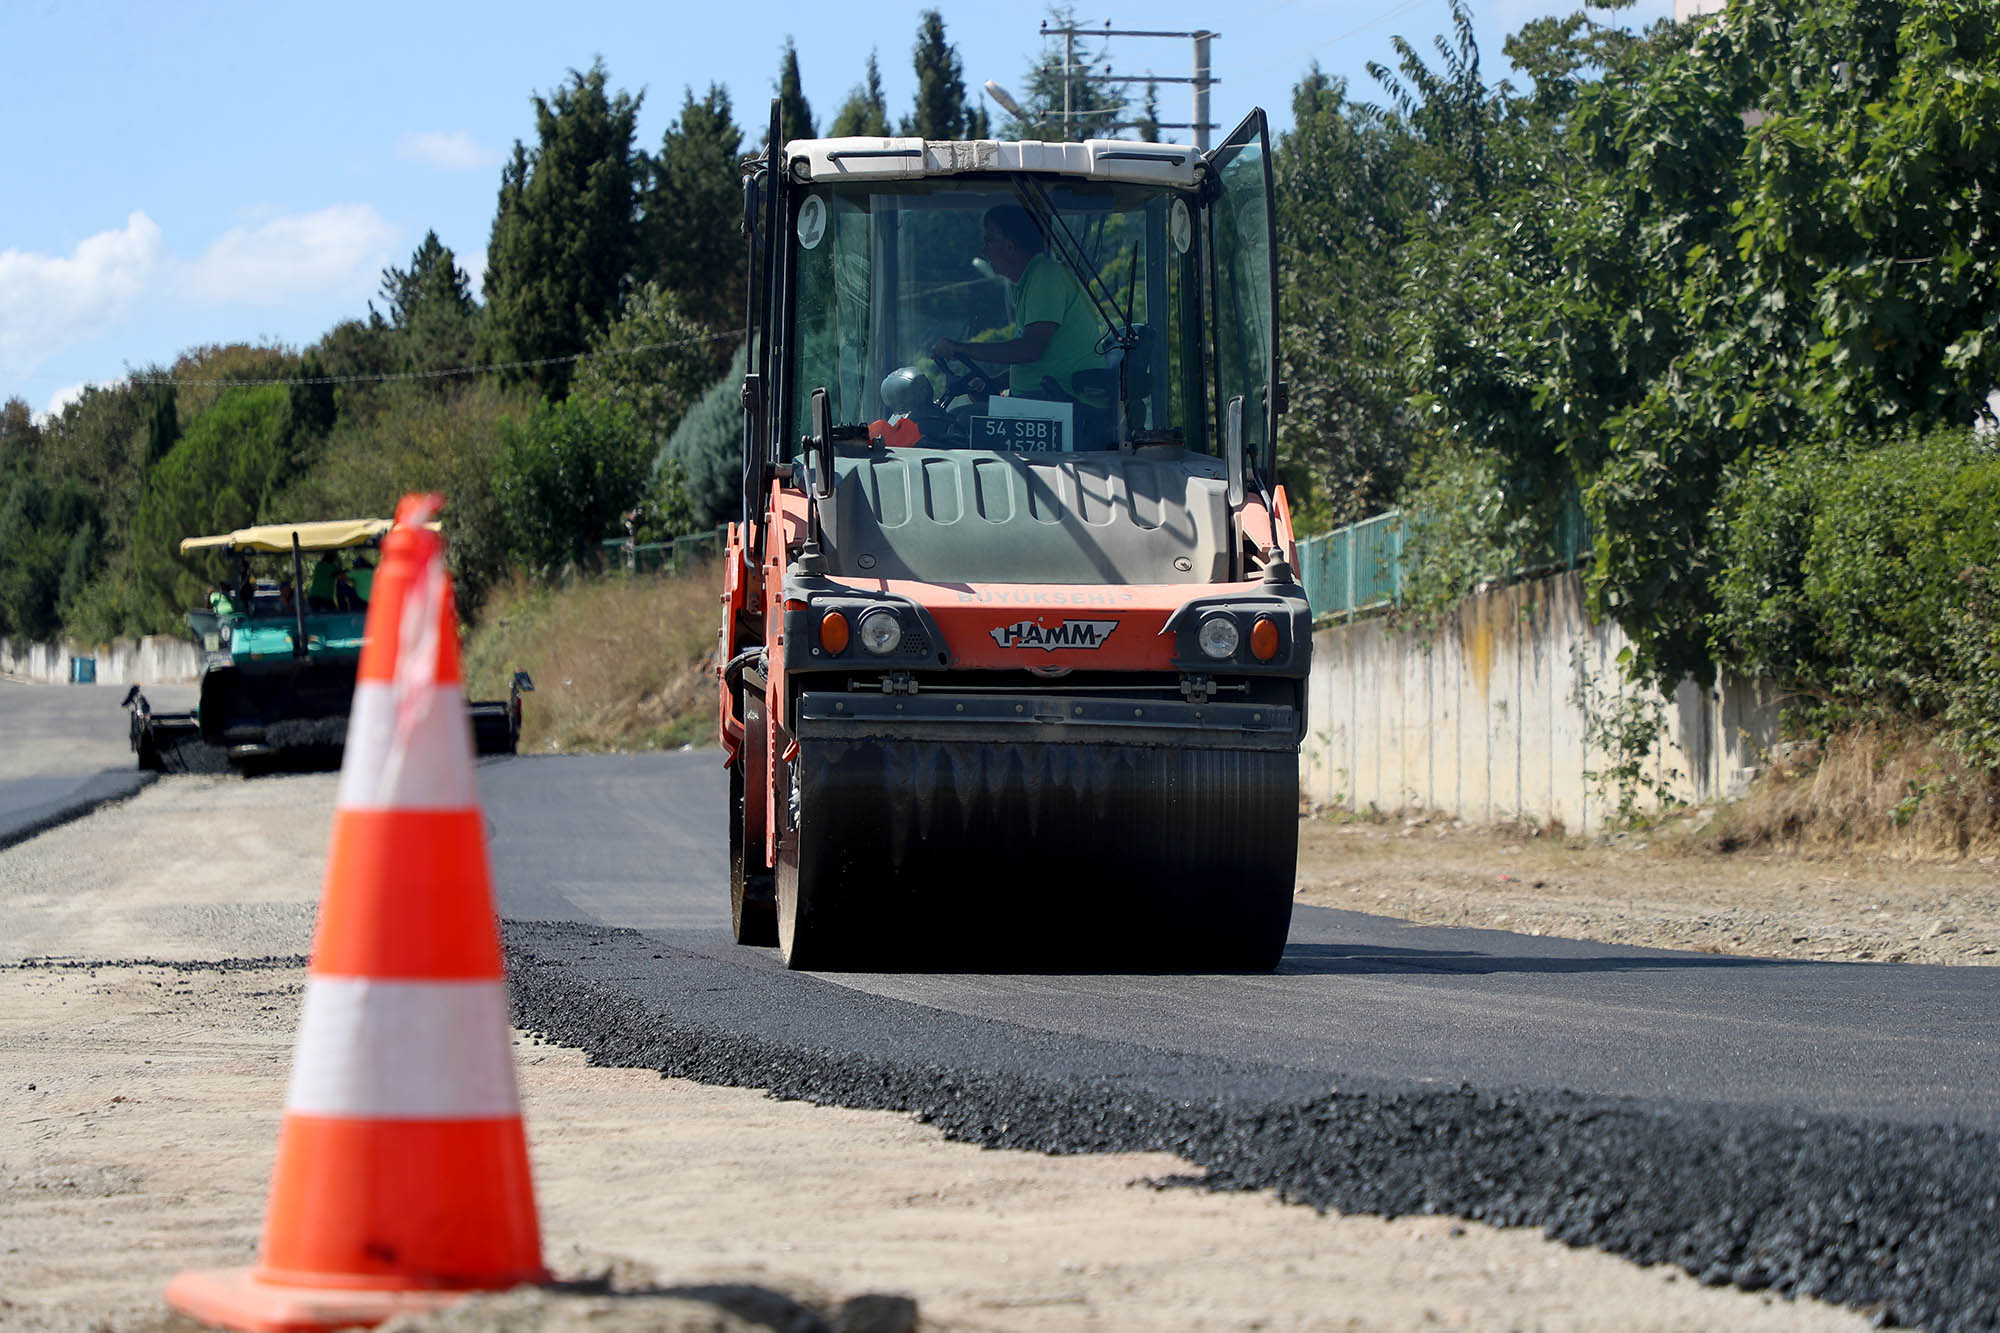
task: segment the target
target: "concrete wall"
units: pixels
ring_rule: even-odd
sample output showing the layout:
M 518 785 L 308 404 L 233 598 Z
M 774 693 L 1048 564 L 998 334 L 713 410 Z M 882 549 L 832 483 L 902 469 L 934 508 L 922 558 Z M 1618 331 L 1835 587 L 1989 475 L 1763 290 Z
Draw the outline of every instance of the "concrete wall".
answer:
M 71 658 L 80 656 L 94 659 L 96 682 L 106 684 L 153 684 L 198 681 L 202 663 L 202 652 L 189 640 L 166 636 L 148 636 L 137 641 L 121 640 L 110 644 L 90 646 L 36 643 L 0 638 L 0 675 L 41 683 L 65 683 L 71 679 Z
M 1593 738 L 1592 716 L 1602 723 L 1626 711 L 1617 657 L 1630 641 L 1612 624 L 1593 625 L 1585 613 L 1581 579 L 1572 572 L 1473 596 L 1435 635 L 1396 634 L 1377 618 L 1316 633 L 1304 770 L 1305 793 L 1314 802 L 1356 809 L 1431 808 L 1473 821 L 1558 820 L 1572 833 L 1599 829 L 1617 812 L 1621 793 L 1607 774 L 1619 761 Z M 1754 684 L 1726 678 L 1707 693 L 1684 681 L 1671 701 L 1640 695 L 1641 709 L 1656 707 L 1663 734 L 1644 770 L 1641 805 L 1653 805 L 1653 783 L 1684 802 L 1703 803 L 1729 795 L 1776 740 L 1777 707 L 1767 691 Z

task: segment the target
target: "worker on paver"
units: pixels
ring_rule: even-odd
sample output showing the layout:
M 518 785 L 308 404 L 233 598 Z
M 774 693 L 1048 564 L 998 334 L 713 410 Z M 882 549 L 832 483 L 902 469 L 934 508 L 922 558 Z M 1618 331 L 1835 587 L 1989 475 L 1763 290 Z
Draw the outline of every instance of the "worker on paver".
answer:
M 311 571 L 306 592 L 308 609 L 316 611 L 330 611 L 336 608 L 336 587 L 343 568 L 334 552 L 326 551 L 320 554 Z

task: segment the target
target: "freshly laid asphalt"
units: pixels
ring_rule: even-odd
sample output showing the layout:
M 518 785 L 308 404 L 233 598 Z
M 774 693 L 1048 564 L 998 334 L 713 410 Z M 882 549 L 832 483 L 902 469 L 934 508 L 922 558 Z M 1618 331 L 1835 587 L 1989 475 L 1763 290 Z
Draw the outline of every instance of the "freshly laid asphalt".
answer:
M 119 705 L 128 687 L 108 685 L 48 686 L 0 679 L 0 849 L 80 816 L 110 801 L 128 799 L 155 777 L 138 771 L 129 742 L 129 714 Z M 147 695 L 161 709 L 185 709 L 193 706 L 194 686 L 147 687 Z
M 1272 1188 L 1305 1205 L 1390 1215 L 1427 1212 L 1545 1228 L 1558 1239 L 1686 1268 L 1702 1280 L 1815 1295 L 1870 1310 L 1883 1322 L 1955 1329 L 2000 1328 L 2000 970 L 1740 959 L 1413 925 L 1352 913 L 1300 907 L 1284 963 L 1274 975 L 1005 974 L 809 975 L 786 972 L 772 950 L 739 948 L 728 940 L 724 773 L 713 750 L 666 754 L 481 761 L 478 770 L 520 1024 L 599 1060 L 832 1104 L 908 1110 L 971 1142 L 1057 1152 L 1166 1148 L 1190 1159 L 1208 1188 Z M 0 686 L 0 754 L 26 744 L 61 753 L 66 726 L 102 729 L 90 695 L 105 696 L 121 740 L 124 720 L 106 689 Z M 41 766 L 0 759 L 0 847 L 21 811 L 71 793 L 124 764 L 96 766 L 100 736 Z
M 2000 1328 L 2000 970 L 1727 958 L 1402 923 L 1348 912 L 1298 908 L 1284 965 L 1272 976 L 1013 974 L 804 975 L 785 972 L 773 950 L 736 947 L 727 936 L 724 772 L 714 751 L 673 754 L 491 763 L 480 768 L 519 1023 L 600 1061 L 831 1104 L 910 1111 L 969 1142 L 1053 1152 L 1167 1149 L 1187 1156 L 1208 1188 L 1270 1188 L 1303 1205 L 1377 1214 L 1437 1213 L 1525 1226 L 1647 1263 L 1674 1262 L 1704 1281 L 1809 1295 L 1861 1307 L 1885 1323 L 1952 1329 Z

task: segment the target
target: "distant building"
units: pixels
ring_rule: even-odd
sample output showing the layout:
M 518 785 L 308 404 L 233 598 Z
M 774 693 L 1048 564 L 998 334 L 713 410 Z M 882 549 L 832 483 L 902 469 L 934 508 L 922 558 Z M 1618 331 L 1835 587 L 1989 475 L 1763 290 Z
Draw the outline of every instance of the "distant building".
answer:
M 1674 0 L 1673 19 L 1677 22 L 1684 22 L 1699 15 L 1718 11 L 1724 8 L 1725 0 Z

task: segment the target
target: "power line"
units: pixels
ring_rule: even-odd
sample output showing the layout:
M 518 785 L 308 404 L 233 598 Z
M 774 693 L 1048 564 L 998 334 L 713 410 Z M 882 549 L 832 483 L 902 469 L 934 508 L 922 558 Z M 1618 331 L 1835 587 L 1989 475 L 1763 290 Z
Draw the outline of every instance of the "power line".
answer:
M 1239 77 L 1266 72 L 1280 65 L 1296 61 L 1299 57 L 1313 54 L 1329 46 L 1357 35 L 1431 1 L 1429 0 L 1403 0 L 1397 4 L 1365 22 L 1309 46 L 1286 57 L 1255 67 Z
M 431 380 L 525 369 L 637 354 L 744 337 L 745 329 L 735 329 L 706 335 L 553 357 L 417 371 L 368 373 L 331 376 L 275 378 L 209 378 L 166 375 L 127 375 L 130 384 L 211 387 L 311 386 Z

